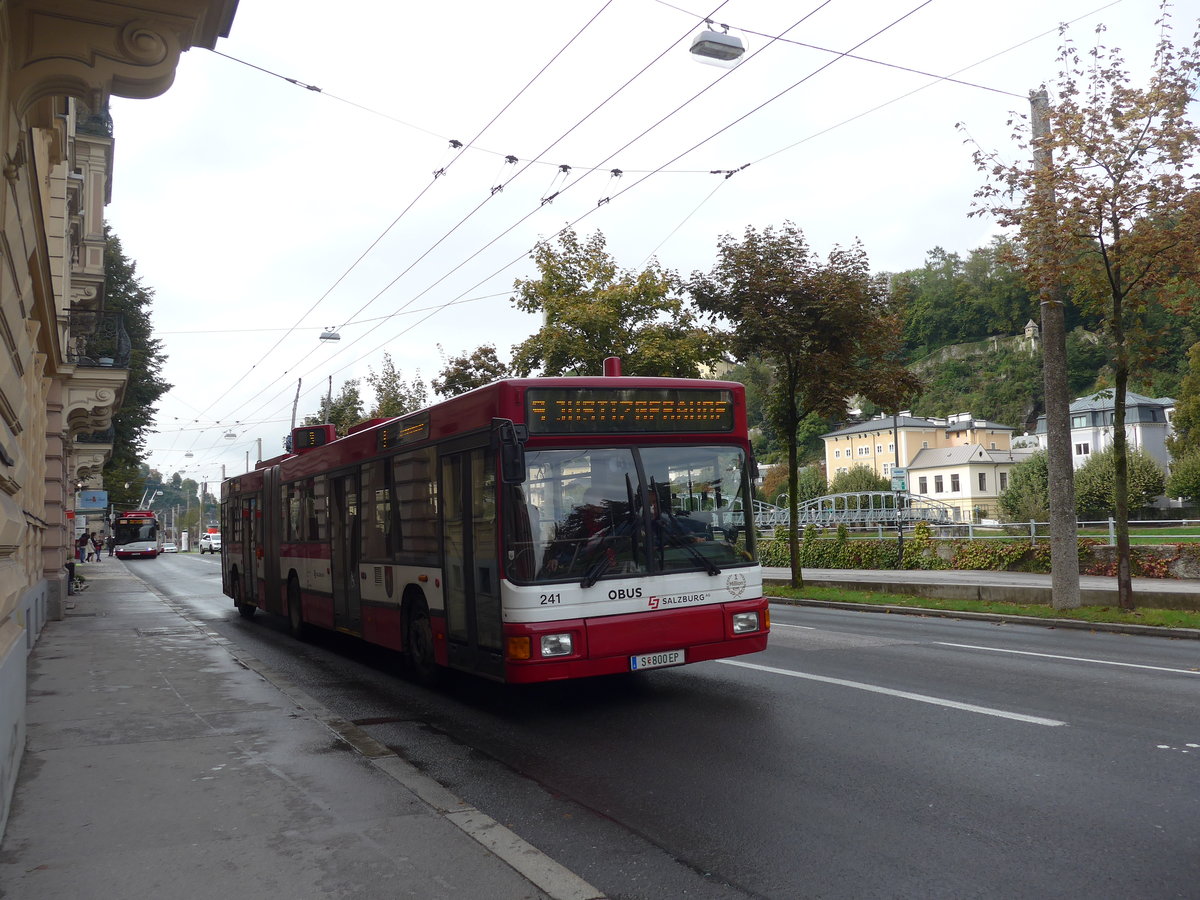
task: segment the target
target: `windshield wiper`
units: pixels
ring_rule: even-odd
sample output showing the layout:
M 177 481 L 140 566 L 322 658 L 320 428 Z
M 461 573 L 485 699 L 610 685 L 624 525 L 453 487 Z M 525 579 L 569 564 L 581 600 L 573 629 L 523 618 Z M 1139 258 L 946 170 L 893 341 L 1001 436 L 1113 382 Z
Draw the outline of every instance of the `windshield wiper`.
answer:
M 704 567 L 708 575 L 713 576 L 720 574 L 722 570 L 713 561 L 698 550 L 692 542 L 684 539 L 677 532 L 663 531 L 672 545 L 683 548 L 690 556 Z
M 586 588 L 593 586 L 612 565 L 612 558 L 609 553 L 607 548 L 603 548 L 604 551 L 596 562 L 592 564 L 585 573 L 581 583 L 581 587 Z
M 698 550 L 689 540 L 685 540 L 681 535 L 682 530 L 673 511 L 670 499 L 659 496 L 656 482 L 653 475 L 650 480 L 650 489 L 658 504 L 658 531 L 661 535 L 665 535 L 672 545 L 684 548 L 692 558 L 703 566 L 709 576 L 714 576 L 720 574 L 722 570 L 710 559 Z M 663 524 L 663 513 L 669 522 L 669 528 Z

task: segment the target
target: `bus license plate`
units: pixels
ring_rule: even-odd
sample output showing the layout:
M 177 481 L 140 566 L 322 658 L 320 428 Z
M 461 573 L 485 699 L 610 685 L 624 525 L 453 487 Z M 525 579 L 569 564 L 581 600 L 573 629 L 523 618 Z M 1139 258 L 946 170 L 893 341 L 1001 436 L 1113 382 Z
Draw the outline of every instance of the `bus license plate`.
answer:
M 631 656 L 630 665 L 632 671 L 662 667 L 681 664 L 685 662 L 683 649 L 674 650 Z

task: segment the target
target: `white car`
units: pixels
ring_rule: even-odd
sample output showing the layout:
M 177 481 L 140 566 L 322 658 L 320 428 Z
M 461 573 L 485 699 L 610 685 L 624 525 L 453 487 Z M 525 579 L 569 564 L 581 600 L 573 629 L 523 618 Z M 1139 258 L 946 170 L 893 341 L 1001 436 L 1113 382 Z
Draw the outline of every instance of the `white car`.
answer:
M 200 536 L 199 551 L 202 554 L 206 552 L 217 554 L 221 551 L 222 541 L 220 533 L 207 533 Z
M 173 553 L 178 552 L 178 548 L 175 542 L 171 541 L 164 541 L 162 548 L 162 553 Z

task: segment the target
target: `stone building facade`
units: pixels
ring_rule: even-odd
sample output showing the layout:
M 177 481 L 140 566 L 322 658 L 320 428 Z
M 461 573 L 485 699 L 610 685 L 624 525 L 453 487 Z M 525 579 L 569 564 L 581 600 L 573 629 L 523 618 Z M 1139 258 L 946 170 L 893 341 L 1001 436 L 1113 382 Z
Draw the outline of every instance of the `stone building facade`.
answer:
M 104 439 L 124 393 L 130 348 L 119 319 L 104 309 L 104 208 L 110 192 L 113 142 L 107 111 L 109 97 L 149 98 L 170 88 L 181 53 L 193 47 L 212 47 L 229 32 L 238 0 L 0 0 L 0 423 L 0 834 L 5 823 L 25 740 L 26 659 L 47 619 L 60 616 L 65 602 L 75 496 L 82 489 L 101 488 L 100 471 L 112 448 Z

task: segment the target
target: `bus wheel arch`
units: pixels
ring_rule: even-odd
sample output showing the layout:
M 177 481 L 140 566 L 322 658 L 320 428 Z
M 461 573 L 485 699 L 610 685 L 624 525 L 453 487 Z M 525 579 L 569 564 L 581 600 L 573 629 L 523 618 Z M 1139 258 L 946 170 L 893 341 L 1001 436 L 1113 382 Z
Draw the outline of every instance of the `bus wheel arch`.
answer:
M 428 605 L 423 592 L 418 587 L 411 585 L 405 591 L 402 602 L 402 618 L 404 625 L 404 643 L 407 659 L 408 667 L 416 681 L 422 685 L 433 686 L 439 681 L 442 671 L 436 660 L 431 622 Z

